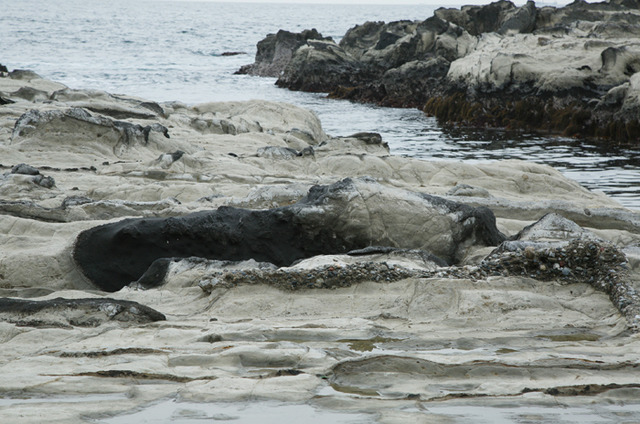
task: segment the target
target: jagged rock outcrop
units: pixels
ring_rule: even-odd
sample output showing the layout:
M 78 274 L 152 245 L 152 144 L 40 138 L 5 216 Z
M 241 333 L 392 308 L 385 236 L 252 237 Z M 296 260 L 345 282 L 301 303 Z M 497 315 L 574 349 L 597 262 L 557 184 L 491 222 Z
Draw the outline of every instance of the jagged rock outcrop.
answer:
M 442 8 L 425 21 L 368 22 L 350 29 L 338 45 L 331 41 L 309 41 L 294 51 L 276 84 L 294 90 L 327 92 L 332 97 L 403 107 L 418 107 L 443 122 L 458 122 L 468 125 L 519 128 L 583 137 L 591 137 L 633 144 L 640 136 L 640 90 L 637 74 L 640 69 L 640 9 L 635 1 L 616 1 L 596 3 L 576 1 L 562 8 L 550 7 L 537 8 L 533 0 L 520 7 L 503 0 L 483 6 L 465 6 L 460 9 Z
M 257 44 L 257 51 L 254 64 L 244 66 L 236 73 L 261 76 L 266 77 L 278 77 L 291 59 L 295 51 L 309 40 L 330 40 L 330 37 L 324 37 L 315 29 L 305 30 L 300 33 L 293 33 L 282 29 L 275 34 L 270 34 L 264 39 Z

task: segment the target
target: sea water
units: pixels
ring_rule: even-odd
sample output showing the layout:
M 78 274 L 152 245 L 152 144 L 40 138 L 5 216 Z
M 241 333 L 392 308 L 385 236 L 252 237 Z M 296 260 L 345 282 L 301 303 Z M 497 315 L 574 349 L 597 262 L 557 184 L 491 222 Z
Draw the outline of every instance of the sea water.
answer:
M 178 100 L 188 104 L 216 101 L 260 99 L 289 102 L 316 111 L 328 135 L 341 136 L 363 131 L 379 132 L 389 144 L 393 154 L 429 159 L 477 162 L 504 159 L 522 159 L 550 165 L 589 188 L 604 191 L 628 207 L 640 208 L 640 150 L 600 146 L 581 140 L 490 130 L 469 130 L 445 128 L 416 109 L 393 109 L 326 99 L 325 95 L 295 92 L 275 87 L 275 79 L 233 74 L 243 65 L 253 62 L 257 42 L 280 29 L 296 32 L 312 28 L 338 41 L 350 27 L 368 21 L 423 20 L 431 16 L 437 5 L 383 5 L 228 3 L 204 1 L 158 0 L 24 0 L 16 1 L 0 0 L 0 62 L 10 69 L 30 69 L 47 78 L 61 82 L 73 88 L 93 88 L 115 93 L 129 94 L 157 101 Z

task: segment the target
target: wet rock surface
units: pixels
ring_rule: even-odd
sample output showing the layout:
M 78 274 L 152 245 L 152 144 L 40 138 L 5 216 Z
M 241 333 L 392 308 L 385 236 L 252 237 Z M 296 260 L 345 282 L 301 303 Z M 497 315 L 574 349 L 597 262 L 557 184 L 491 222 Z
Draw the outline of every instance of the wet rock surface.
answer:
M 520 161 L 491 163 L 435 162 L 392 156 L 383 138 L 372 132 L 336 138 L 325 134 L 315 114 L 286 104 L 260 101 L 185 105 L 178 102 L 158 103 L 91 90 L 74 90 L 25 72 L 0 76 L 3 103 L 0 118 L 0 350 L 0 416 L 6 422 L 102 422 L 113 416 L 135 422 L 137 414 L 169 403 L 179 409 L 171 418 L 195 417 L 193 403 L 211 405 L 223 402 L 259 406 L 272 402 L 360 416 L 371 422 L 398 423 L 444 420 L 440 411 L 469 407 L 504 411 L 507 402 L 519 411 L 529 407 L 548 412 L 559 405 L 609 422 L 620 413 L 634 420 L 638 405 L 640 217 L 600 193 L 589 191 L 549 167 Z M 372 45 L 391 62 L 395 57 L 390 48 L 413 30 L 413 22 L 394 25 L 373 24 L 345 48 L 366 58 Z M 457 33 L 433 21 L 443 52 Z M 56 182 L 48 188 L 33 182 L 37 176 Z
M 318 41 L 310 40 L 294 49 L 276 84 L 294 90 L 330 93 L 329 97 L 342 98 L 397 107 L 417 107 L 441 121 L 482 127 L 486 126 L 533 130 L 634 144 L 639 135 L 638 110 L 638 84 L 640 33 L 640 9 L 637 2 L 615 1 L 596 3 L 577 1 L 563 7 L 537 7 L 532 0 L 519 7 L 508 1 L 501 0 L 482 6 L 464 6 L 459 9 L 441 8 L 425 21 L 369 22 L 350 28 L 338 44 L 330 40 Z

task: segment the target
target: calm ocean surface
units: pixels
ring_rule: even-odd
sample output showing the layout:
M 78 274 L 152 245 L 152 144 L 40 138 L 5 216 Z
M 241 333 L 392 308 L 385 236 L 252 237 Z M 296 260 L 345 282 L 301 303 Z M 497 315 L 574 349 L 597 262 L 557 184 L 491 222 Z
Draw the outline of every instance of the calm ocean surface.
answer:
M 257 43 L 267 34 L 283 29 L 297 32 L 311 27 L 337 40 L 352 26 L 370 20 L 425 19 L 433 14 L 434 6 L 380 5 L 317 5 L 218 3 L 203 1 L 149 0 L 106 1 L 94 0 L 0 0 L 0 62 L 10 69 L 25 68 L 74 88 L 95 88 L 110 92 L 134 95 L 157 101 L 179 100 L 189 104 L 212 101 L 247 100 L 255 98 L 288 102 L 314 110 L 319 116 L 327 133 L 337 136 L 363 131 L 378 131 L 390 145 L 394 154 L 438 160 L 486 161 L 500 159 L 524 159 L 551 165 L 591 189 L 603 190 L 626 206 L 640 209 L 640 150 L 604 149 L 579 140 L 551 138 L 494 131 L 447 130 L 416 110 L 382 108 L 324 99 L 323 95 L 293 92 L 274 87 L 274 79 L 232 75 L 240 66 L 253 62 Z M 245 52 L 235 56 L 222 56 L 226 52 Z

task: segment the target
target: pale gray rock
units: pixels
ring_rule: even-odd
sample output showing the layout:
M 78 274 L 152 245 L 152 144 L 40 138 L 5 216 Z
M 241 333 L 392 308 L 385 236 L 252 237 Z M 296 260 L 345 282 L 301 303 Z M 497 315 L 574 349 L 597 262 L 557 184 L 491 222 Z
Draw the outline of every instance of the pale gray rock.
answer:
M 536 242 L 547 241 L 563 241 L 563 242 L 576 240 L 595 241 L 602 242 L 603 240 L 591 232 L 581 227 L 574 222 L 556 213 L 551 213 L 544 216 L 535 223 L 524 228 L 514 238 L 521 241 L 532 241 Z
M 288 160 L 297 157 L 301 156 L 300 152 L 294 149 L 286 147 L 270 146 L 258 148 L 257 155 L 259 157 L 271 159 L 281 159 Z
M 50 143 L 55 142 L 70 147 L 75 144 L 79 149 L 78 142 L 86 141 L 98 150 L 96 154 L 102 154 L 119 157 L 124 155 L 135 145 L 147 146 L 152 139 L 157 139 L 155 134 L 170 139 L 168 129 L 159 123 L 144 126 L 123 121 L 115 121 L 100 115 L 94 116 L 82 108 L 74 108 L 64 110 L 52 110 L 41 112 L 35 108 L 22 115 L 16 122 L 12 134 L 11 143 L 26 146 L 32 146 L 44 138 Z M 78 133 L 82 134 L 85 140 L 73 140 Z

